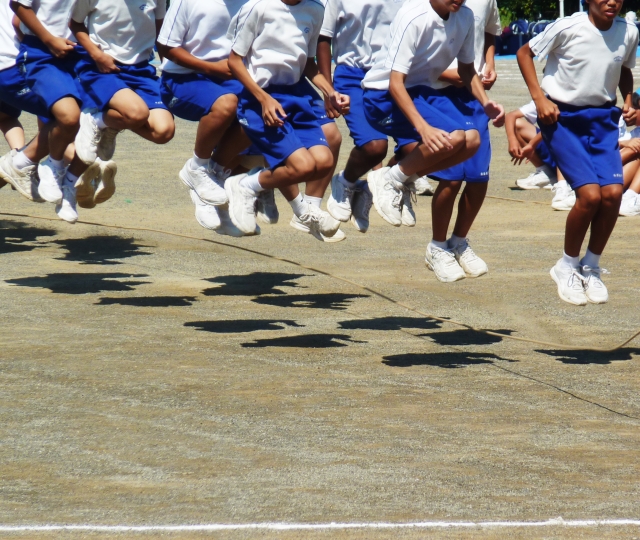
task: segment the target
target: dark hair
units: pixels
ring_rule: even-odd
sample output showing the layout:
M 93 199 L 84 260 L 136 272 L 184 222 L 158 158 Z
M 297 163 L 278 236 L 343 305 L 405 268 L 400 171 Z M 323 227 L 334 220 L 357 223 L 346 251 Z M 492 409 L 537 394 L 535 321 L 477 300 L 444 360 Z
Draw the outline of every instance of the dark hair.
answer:
M 634 109 L 636 109 L 640 108 L 640 93 L 639 95 L 637 91 L 632 94 L 632 105 Z

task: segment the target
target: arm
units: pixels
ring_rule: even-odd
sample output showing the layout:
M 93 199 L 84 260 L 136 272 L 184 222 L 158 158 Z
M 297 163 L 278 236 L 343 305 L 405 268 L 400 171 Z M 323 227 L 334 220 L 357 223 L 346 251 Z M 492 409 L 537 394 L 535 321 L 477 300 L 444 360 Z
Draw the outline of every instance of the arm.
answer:
M 19 42 L 20 40 L 21 42 L 24 37 L 24 36 L 20 28 L 20 19 L 15 15 L 13 15 L 12 20 L 12 24 L 15 33 L 18 38 Z
M 521 151 L 522 149 L 516 135 L 516 120 L 523 116 L 519 109 L 507 114 L 505 118 L 505 129 L 508 141 L 508 151 L 513 160 L 521 158 Z
M 25 26 L 38 38 L 42 41 L 56 58 L 64 58 L 75 47 L 75 43 L 65 38 L 57 37 L 51 34 L 42 24 L 33 10 L 11 0 L 10 6 L 16 15 Z
M 84 47 L 95 63 L 101 73 L 114 73 L 120 71 L 113 58 L 102 50 L 99 46 L 93 43 L 88 35 L 88 31 L 84 23 L 85 22 L 79 23 L 71 19 L 69 25 L 76 38 L 81 46 Z
M 213 62 L 202 60 L 195 57 L 190 53 L 181 47 L 170 47 L 157 42 L 158 51 L 163 58 L 167 58 L 176 64 L 206 75 L 225 80 L 231 79 L 232 75 L 228 65 L 228 60 L 224 60 Z
M 460 77 L 457 69 L 448 69 L 443 72 L 439 79 L 440 80 L 454 86 L 459 88 L 464 87 L 464 83 Z
M 319 71 L 327 81 L 332 81 L 331 66 L 332 55 L 331 50 L 332 39 L 321 35 L 318 40 L 317 50 L 316 52 Z
M 483 72 L 483 77 L 482 82 L 485 90 L 490 90 L 497 80 L 497 74 L 495 64 L 495 35 L 485 32 L 484 48 L 485 66 Z
M 313 58 L 308 58 L 304 70 L 304 75 L 322 92 L 325 102 L 325 106 L 327 111 L 327 115 L 331 118 L 336 118 L 343 114 L 349 113 L 350 101 L 350 97 L 336 92 L 329 80 L 320 72 L 318 66 Z
M 501 127 L 504 123 L 505 112 L 503 107 L 495 102 L 490 100 L 486 94 L 484 87 L 477 74 L 473 63 L 468 64 L 459 62 L 458 68 L 458 72 L 461 78 L 472 94 L 480 103 L 483 107 L 485 112 L 493 122 L 494 126 Z
M 622 66 L 619 84 L 619 88 L 624 101 L 622 109 L 624 118 L 627 125 L 636 125 L 636 118 L 637 112 L 633 107 L 632 101 L 634 80 L 632 72 L 630 68 Z
M 539 84 L 533 60 L 534 55 L 527 43 L 520 48 L 517 53 L 517 58 L 518 64 L 526 84 L 535 103 L 538 114 L 538 121 L 546 124 L 552 124 L 557 122 L 560 112 L 556 104 L 551 101 L 547 98 Z

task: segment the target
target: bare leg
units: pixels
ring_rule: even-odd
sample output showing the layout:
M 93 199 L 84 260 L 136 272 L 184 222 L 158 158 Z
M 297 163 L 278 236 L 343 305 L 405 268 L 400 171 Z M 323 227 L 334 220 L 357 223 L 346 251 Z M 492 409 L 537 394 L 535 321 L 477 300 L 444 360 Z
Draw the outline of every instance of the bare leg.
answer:
M 293 153 L 286 161 L 284 166 L 276 168 L 272 171 L 264 170 L 259 177 L 260 184 L 266 189 L 274 187 L 278 187 L 285 198 L 289 201 L 293 200 L 299 193 L 298 183 L 306 182 L 307 184 L 315 179 L 326 177 L 331 171 L 334 166 L 333 156 L 329 148 L 322 146 L 315 146 L 308 150 L 300 149 Z M 275 185 L 281 176 L 284 178 L 286 173 L 286 181 L 280 186 Z M 269 175 L 272 175 L 264 183 L 263 178 Z M 297 180 L 293 177 L 298 176 Z M 283 172 L 281 169 L 287 169 Z
M 235 169 L 239 161 L 239 154 L 245 150 L 252 144 L 241 128 L 239 123 L 235 120 L 224 134 L 224 137 L 216 148 L 213 154 L 213 160 L 220 165 L 227 169 Z
M 442 242 L 446 241 L 448 228 L 452 215 L 456 197 L 462 185 L 462 181 L 440 181 L 432 199 L 432 221 L 433 239 Z
M 617 184 L 603 186 L 601 189 L 601 201 L 598 210 L 591 223 L 591 232 L 588 247 L 591 252 L 597 255 L 601 255 L 612 233 L 618 218 L 623 189 L 621 185 Z
M 585 237 L 591 223 L 599 209 L 601 202 L 601 187 L 597 184 L 587 184 L 575 190 L 576 196 L 576 202 L 567 217 L 565 232 L 564 250 L 567 255 L 574 257 L 578 257 Z M 619 208 L 619 202 L 616 211 L 616 215 Z
M 623 176 L 624 190 L 630 188 L 632 184 L 640 169 L 640 160 L 634 160 L 627 163 L 623 166 Z
M 236 114 L 238 99 L 234 94 L 228 94 L 218 98 L 212 106 L 210 111 L 206 116 L 202 117 L 198 125 L 194 152 L 197 157 L 203 159 L 209 159 L 225 134 L 236 118 Z
M 386 157 L 388 146 L 388 142 L 385 138 L 384 140 L 374 140 L 360 147 L 354 147 L 351 152 L 346 166 L 344 172 L 345 179 L 351 182 L 355 182 L 363 175 L 372 169 L 379 168 L 382 160 Z
M 339 156 L 340 146 L 341 148 L 342 137 L 335 122 L 331 122 L 322 126 L 323 131 L 332 155 L 332 166 L 328 168 L 327 173 L 323 176 L 306 183 L 305 194 L 310 195 L 308 196 L 323 198 L 327 188 L 331 182 Z M 317 147 L 312 147 L 312 150 Z
M 55 160 L 62 160 L 66 149 L 68 145 L 74 142 L 79 126 L 80 110 L 75 98 L 69 97 L 65 97 L 56 102 L 51 108 L 51 112 L 56 120 L 49 133 L 49 143 L 50 157 Z
M 21 149 L 25 144 L 24 131 L 22 125 L 19 120 L 4 113 L 0 113 L 0 130 L 3 133 L 8 145 L 12 149 Z
M 458 212 L 453 232 L 457 236 L 461 238 L 466 238 L 481 208 L 487 192 L 488 182 L 476 182 L 474 183 L 467 183 L 462 193 L 458 206 Z

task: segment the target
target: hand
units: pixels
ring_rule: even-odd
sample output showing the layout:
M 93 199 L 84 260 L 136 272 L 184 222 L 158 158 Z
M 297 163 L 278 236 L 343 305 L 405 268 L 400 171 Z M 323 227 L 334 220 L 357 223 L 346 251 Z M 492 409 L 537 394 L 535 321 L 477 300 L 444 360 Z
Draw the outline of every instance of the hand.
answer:
M 435 154 L 442 150 L 449 150 L 453 149 L 453 145 L 451 143 L 451 137 L 448 132 L 435 128 L 425 123 L 425 124 L 416 129 L 418 133 L 421 137 L 422 141 L 429 151 Z
M 284 125 L 284 120 L 286 119 L 287 115 L 279 102 L 266 93 L 266 96 L 262 102 L 262 115 L 266 126 L 271 127 L 280 127 Z
M 494 101 L 488 101 L 484 106 L 484 110 L 488 117 L 492 120 L 495 127 L 503 127 L 505 120 L 505 112 L 503 106 L 499 104 Z
M 207 68 L 205 72 L 205 75 L 213 77 L 224 80 L 229 80 L 233 78 L 233 76 L 229 68 L 228 64 L 228 60 L 224 60 L 215 62 L 207 62 Z
M 522 149 L 517 140 L 517 139 L 512 140 L 514 141 L 509 141 L 508 151 L 512 159 L 511 161 L 516 165 L 518 165 L 521 163 L 522 153 Z
M 535 101 L 538 117 L 538 121 L 544 124 L 549 125 L 556 123 L 559 119 L 560 113 L 558 106 L 547 98 L 544 96 L 537 101 Z
M 101 51 L 100 53 L 95 55 L 93 59 L 97 66 L 100 73 L 116 73 L 120 71 L 120 68 L 116 64 L 114 59 L 109 55 Z
M 348 114 L 350 110 L 350 96 L 340 93 L 335 91 L 328 96 L 331 107 L 339 113 L 338 116 L 341 114 L 344 115 Z
M 640 139 L 636 138 L 626 141 L 626 142 L 624 146 L 633 152 L 637 155 L 640 155 Z
M 481 79 L 485 91 L 491 89 L 495 83 L 497 79 L 497 73 L 494 68 L 485 67 L 484 73 Z
M 622 116 L 627 126 L 635 126 L 637 122 L 637 110 L 625 104 L 622 109 Z
M 48 40 L 46 44 L 48 48 L 54 57 L 59 58 L 63 58 L 71 51 L 75 48 L 76 44 L 68 39 L 52 36 L 51 40 Z

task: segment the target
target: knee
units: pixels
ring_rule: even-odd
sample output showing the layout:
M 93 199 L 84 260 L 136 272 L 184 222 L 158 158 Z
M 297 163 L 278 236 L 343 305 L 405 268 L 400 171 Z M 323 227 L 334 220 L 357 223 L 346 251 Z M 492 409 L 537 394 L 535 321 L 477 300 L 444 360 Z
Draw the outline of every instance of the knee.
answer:
M 469 130 L 465 132 L 465 144 L 467 149 L 474 152 L 477 151 L 480 146 L 480 141 L 481 143 L 479 132 L 474 129 L 473 130 Z
M 453 151 L 458 151 L 464 148 L 466 141 L 466 136 L 465 131 L 461 130 L 457 130 L 451 133 L 450 132 L 451 144 L 455 150 Z
M 375 140 L 365 144 L 362 148 L 367 154 L 374 158 L 378 161 L 382 161 L 386 157 L 388 146 L 387 140 Z
M 64 131 L 72 132 L 76 132 L 79 128 L 80 116 L 80 109 L 75 110 L 71 108 L 63 110 L 56 115 L 56 122 L 60 129 Z
M 172 120 L 171 122 L 165 122 L 161 124 L 154 126 L 154 139 L 157 144 L 165 144 L 172 140 L 174 136 L 175 132 L 175 124 Z
M 317 170 L 316 166 L 316 162 L 312 155 L 308 152 L 304 152 L 292 159 L 288 165 L 290 179 L 293 181 L 297 181 L 316 174 Z
M 617 185 L 613 186 L 608 186 L 608 189 L 602 190 L 600 195 L 601 199 L 601 204 L 608 206 L 619 206 L 621 201 L 623 190 L 622 185 Z
M 323 130 L 326 139 L 330 149 L 332 153 L 337 154 L 340 149 L 342 141 L 342 136 L 335 123 L 327 124 L 327 126 L 332 126 Z
M 334 167 L 334 160 L 332 154 L 327 153 L 327 156 L 323 156 L 315 159 L 315 172 L 317 177 L 323 178 L 332 172 Z
M 237 96 L 233 94 L 227 94 L 217 99 L 212 107 L 211 112 L 212 112 L 227 119 L 234 118 L 236 115 L 238 100 Z
M 140 103 L 135 103 L 125 110 L 120 112 L 125 122 L 129 128 L 138 128 L 144 125 L 149 119 L 150 112 L 147 106 L 142 102 Z
M 595 209 L 601 204 L 602 198 L 600 190 L 594 189 L 590 190 L 581 190 L 577 195 L 577 199 L 582 207 L 589 209 Z

